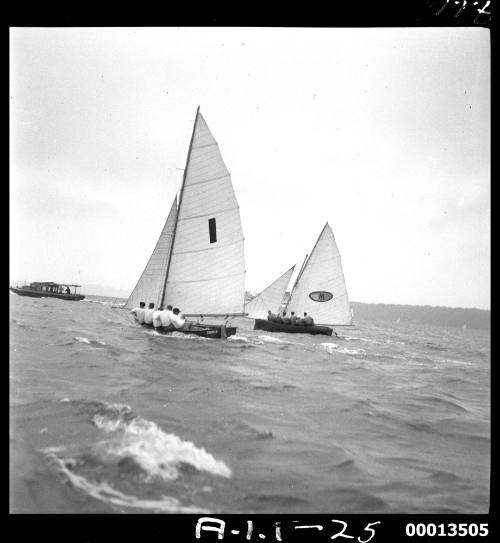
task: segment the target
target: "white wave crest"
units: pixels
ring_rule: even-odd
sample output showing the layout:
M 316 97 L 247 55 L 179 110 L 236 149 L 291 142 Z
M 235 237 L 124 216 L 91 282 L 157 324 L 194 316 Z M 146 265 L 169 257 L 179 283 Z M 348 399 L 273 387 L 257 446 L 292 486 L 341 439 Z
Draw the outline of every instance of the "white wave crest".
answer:
M 187 340 L 212 341 L 213 341 L 213 338 L 202 337 L 195 334 L 187 334 L 180 332 L 175 331 L 164 333 L 160 333 L 155 330 L 147 331 L 148 334 L 155 337 L 180 339 Z
M 353 349 L 341 348 L 343 349 L 339 349 L 337 352 L 345 354 L 355 355 L 357 354 L 361 354 L 365 352 L 365 350 L 361 348 L 357 349 Z
M 78 341 L 79 342 L 89 344 L 91 343 L 89 339 L 84 337 L 75 337 L 74 339 Z
M 321 347 L 325 350 L 331 354 L 333 352 L 339 347 L 339 345 L 335 343 L 321 343 L 320 346 Z
M 113 302 L 105 301 L 93 300 L 86 298 L 80 301 L 82 301 L 87 303 L 102 304 L 100 305 L 112 306 L 113 304 Z M 118 305 L 117 305 L 114 307 L 122 307 Z M 123 306 L 125 305 L 124 303 Z
M 190 507 L 184 506 L 175 498 L 167 496 L 163 496 L 159 499 L 142 499 L 135 496 L 125 494 L 113 488 L 107 482 L 91 482 L 84 477 L 69 470 L 65 462 L 58 458 L 54 452 L 46 450 L 50 460 L 57 470 L 64 475 L 75 488 L 100 501 L 118 506 L 143 509 L 168 513 L 201 513 L 205 511 L 195 507 Z M 71 465 L 71 460 L 67 462 Z
M 356 354 L 360 354 L 365 352 L 365 350 L 361 348 L 357 349 L 355 349 L 339 348 L 339 345 L 335 343 L 321 343 L 320 346 L 321 347 L 329 353 L 331 354 L 335 352 L 338 353 L 355 355 Z
M 178 466 L 183 463 L 189 464 L 199 470 L 227 478 L 231 477 L 231 471 L 224 462 L 217 460 L 203 448 L 198 448 L 191 442 L 184 441 L 174 434 L 165 433 L 153 422 L 137 417 L 128 422 L 120 418 L 114 419 L 101 415 L 95 415 L 93 421 L 97 427 L 107 432 L 122 432 L 118 440 L 107 442 L 104 446 L 104 455 L 122 458 L 130 457 L 150 476 L 158 476 L 165 480 L 172 480 L 178 478 Z
M 282 344 L 289 343 L 285 341 L 271 336 L 265 335 L 259 335 L 258 338 L 264 342 L 267 343 L 273 343 Z
M 230 336 L 226 339 L 229 341 L 236 342 L 249 343 L 249 339 L 243 336 L 233 335 L 234 336 Z

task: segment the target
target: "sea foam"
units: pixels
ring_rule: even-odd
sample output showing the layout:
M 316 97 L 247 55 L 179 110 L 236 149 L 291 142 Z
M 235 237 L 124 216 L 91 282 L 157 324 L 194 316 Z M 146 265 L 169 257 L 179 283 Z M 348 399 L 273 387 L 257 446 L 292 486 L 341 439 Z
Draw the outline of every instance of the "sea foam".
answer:
M 92 420 L 98 428 L 108 433 L 116 433 L 116 438 L 101 444 L 101 453 L 105 456 L 115 457 L 119 459 L 127 457 L 133 459 L 144 471 L 150 477 L 159 477 L 165 480 L 172 480 L 177 478 L 179 474 L 178 469 L 181 464 L 189 464 L 198 470 L 227 478 L 231 477 L 231 471 L 225 463 L 216 459 L 204 449 L 198 447 L 192 442 L 184 441 L 177 435 L 165 432 L 155 423 L 139 417 L 126 421 L 122 417 L 112 418 L 105 415 L 95 414 Z
M 100 501 L 118 506 L 125 507 L 135 508 L 168 513 L 202 513 L 204 510 L 194 507 L 182 505 L 178 499 L 167 496 L 163 496 L 158 499 L 143 499 L 132 495 L 128 495 L 113 488 L 106 482 L 99 482 L 91 481 L 81 475 L 75 473 L 67 466 L 74 466 L 77 462 L 71 458 L 64 461 L 57 456 L 54 450 L 45 450 L 46 453 L 51 463 L 75 488 Z

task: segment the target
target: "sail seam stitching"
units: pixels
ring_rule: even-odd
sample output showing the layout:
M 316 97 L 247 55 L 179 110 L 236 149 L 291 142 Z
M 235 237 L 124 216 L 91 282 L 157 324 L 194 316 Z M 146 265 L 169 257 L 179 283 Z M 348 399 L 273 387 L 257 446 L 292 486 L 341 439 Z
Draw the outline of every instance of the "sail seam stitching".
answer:
M 234 206 L 236 207 L 229 208 L 222 210 L 218 211 L 214 211 L 214 212 L 201 215 L 192 216 L 188 217 L 178 218 L 178 221 L 183 221 L 212 216 L 224 213 L 235 210 L 235 209 L 239 209 L 239 206 Z
M 230 247 L 237 244 L 237 243 L 241 243 L 245 240 L 237 240 L 237 241 L 224 245 L 219 245 L 212 247 L 208 247 L 203 249 L 193 250 L 174 252 L 172 253 L 176 255 L 182 254 L 197 253 L 195 252 L 211 251 L 222 248 Z
M 225 175 L 210 179 L 192 183 L 190 183 L 184 188 L 190 188 L 190 187 L 199 185 L 215 181 L 226 178 L 226 177 L 230 177 L 230 175 L 229 173 L 225 174 Z
M 239 273 L 229 274 L 224 276 L 220 276 L 207 279 L 189 280 L 175 281 L 167 280 L 167 284 L 170 283 L 170 284 L 177 283 L 186 283 L 205 282 L 212 281 L 226 278 L 231 277 L 241 276 L 244 275 L 244 272 L 237 272 Z
M 213 142 L 215 143 L 206 144 L 197 146 L 194 146 L 193 145 L 192 150 L 205 148 L 208 147 L 212 146 L 216 146 L 218 145 L 217 142 Z

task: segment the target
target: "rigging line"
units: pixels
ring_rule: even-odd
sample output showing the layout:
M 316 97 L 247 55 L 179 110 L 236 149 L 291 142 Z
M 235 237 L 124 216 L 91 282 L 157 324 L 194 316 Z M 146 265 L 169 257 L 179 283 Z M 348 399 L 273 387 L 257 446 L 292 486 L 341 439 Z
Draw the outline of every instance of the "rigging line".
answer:
M 119 312 L 114 312 L 113 315 L 120 315 L 120 318 L 122 318 L 126 320 L 127 324 L 133 323 L 134 318 L 133 318 L 128 309 L 124 306 L 118 306 L 110 305 L 112 306 L 107 306 L 109 310 L 113 309 L 117 309 L 118 311 Z M 115 298 L 113 302 L 114 303 L 115 302 L 117 298 Z M 131 322 L 130 317 L 132 317 L 132 321 Z M 124 310 L 126 310 L 126 313 L 124 313 Z

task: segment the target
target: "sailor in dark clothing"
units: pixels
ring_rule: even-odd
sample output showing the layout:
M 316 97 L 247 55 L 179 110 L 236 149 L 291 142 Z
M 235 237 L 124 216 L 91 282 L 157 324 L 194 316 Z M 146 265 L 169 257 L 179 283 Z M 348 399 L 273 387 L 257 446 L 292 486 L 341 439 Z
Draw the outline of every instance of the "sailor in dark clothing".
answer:
M 310 326 L 314 325 L 314 321 L 312 317 L 307 315 L 306 311 L 305 313 L 304 311 L 304 318 L 302 319 L 305 326 Z
M 272 313 L 271 310 L 268 310 L 267 320 L 271 321 L 272 322 L 281 322 L 281 320 L 278 320 L 278 316 Z
M 71 292 L 69 286 L 66 288 L 66 294 L 68 294 L 68 296 Z
M 281 318 L 282 323 L 285 324 L 291 324 L 291 319 L 287 317 L 286 316 L 286 311 L 283 311 Z

